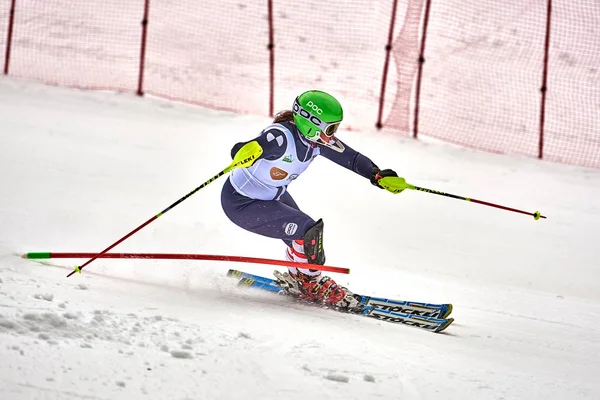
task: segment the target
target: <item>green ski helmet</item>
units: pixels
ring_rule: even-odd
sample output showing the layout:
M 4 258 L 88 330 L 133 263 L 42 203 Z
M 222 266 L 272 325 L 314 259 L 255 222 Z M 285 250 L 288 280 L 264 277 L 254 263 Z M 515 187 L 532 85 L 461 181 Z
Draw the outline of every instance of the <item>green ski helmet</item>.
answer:
M 296 126 L 301 134 L 308 140 L 331 148 L 339 152 L 343 152 L 345 148 L 342 143 L 335 139 L 334 135 L 343 119 L 343 110 L 341 104 L 332 96 L 322 91 L 315 90 L 311 90 L 303 93 L 295 99 L 293 107 L 293 118 Z

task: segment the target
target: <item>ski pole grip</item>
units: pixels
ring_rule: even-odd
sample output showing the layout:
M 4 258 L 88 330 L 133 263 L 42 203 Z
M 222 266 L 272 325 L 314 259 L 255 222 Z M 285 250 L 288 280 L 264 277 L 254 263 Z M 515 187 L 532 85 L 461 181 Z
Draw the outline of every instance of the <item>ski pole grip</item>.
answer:
M 239 149 L 235 155 L 232 164 L 232 168 L 236 168 L 241 167 L 246 168 L 251 166 L 262 154 L 263 150 L 259 143 L 255 140 L 246 144 Z

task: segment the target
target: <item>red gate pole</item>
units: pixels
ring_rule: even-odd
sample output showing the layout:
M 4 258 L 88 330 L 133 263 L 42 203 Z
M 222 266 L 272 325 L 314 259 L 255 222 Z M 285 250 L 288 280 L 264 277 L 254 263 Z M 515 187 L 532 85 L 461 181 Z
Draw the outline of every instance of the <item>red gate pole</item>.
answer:
M 425 48 L 428 26 L 431 4 L 431 0 L 427 0 L 426 4 L 425 13 L 422 32 L 420 54 L 418 60 L 419 64 L 416 84 L 415 105 L 414 119 L 413 130 L 413 137 L 416 139 L 418 135 L 418 128 L 420 105 L 420 96 L 422 79 L 423 65 L 425 61 L 424 52 L 425 54 Z
M 105 259 L 161 259 L 184 260 L 203 260 L 214 261 L 241 262 L 267 265 L 288 266 L 302 268 L 306 266 L 306 264 L 290 261 L 240 256 L 216 255 L 194 254 L 145 253 L 101 253 L 101 254 L 81 252 L 30 252 L 21 255 L 22 258 L 29 259 L 73 258 L 88 258 L 93 257 Z M 322 265 L 311 264 L 310 268 L 330 272 L 349 274 L 351 269 L 346 268 Z
M 384 64 L 381 88 L 379 105 L 378 118 L 376 124 L 376 129 L 381 129 L 383 126 L 382 119 L 387 81 L 388 70 L 389 68 L 390 54 L 392 49 L 393 35 L 395 25 L 397 6 L 397 0 L 394 0 L 392 8 L 392 12 L 388 36 L 388 41 L 386 47 L 385 46 L 386 54 Z
M 5 52 L 4 74 L 8 76 L 10 58 L 11 52 L 12 36 L 13 32 L 14 18 L 16 4 L 16 0 L 11 0 L 11 5 L 9 13 L 9 19 L 6 45 Z
M 543 156 L 544 139 L 545 121 L 546 97 L 547 91 L 548 66 L 549 62 L 549 49 L 550 43 L 551 23 L 552 0 L 547 0 L 546 30 L 545 40 L 544 61 L 542 82 L 541 93 L 540 125 L 540 130 L 538 154 L 538 158 L 542 160 Z
M 141 22 L 142 28 L 141 46 L 140 53 L 140 57 L 139 70 L 138 83 L 137 96 L 143 96 L 143 83 L 145 64 L 146 45 L 147 37 L 147 31 L 149 12 L 150 0 L 145 0 L 144 9 L 144 13 L 143 18 Z
M 274 112 L 274 50 L 275 45 L 274 42 L 274 35 L 273 12 L 273 0 L 268 0 L 268 14 L 269 36 L 269 42 L 267 47 L 269 51 L 269 116 L 273 118 Z

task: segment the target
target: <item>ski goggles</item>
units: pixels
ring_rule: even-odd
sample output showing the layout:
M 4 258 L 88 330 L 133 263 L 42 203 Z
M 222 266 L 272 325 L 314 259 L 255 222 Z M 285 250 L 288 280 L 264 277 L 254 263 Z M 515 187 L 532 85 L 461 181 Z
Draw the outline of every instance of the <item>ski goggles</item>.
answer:
M 318 127 L 320 131 L 311 131 L 307 136 L 312 137 L 310 138 L 317 136 L 318 133 L 322 133 L 328 138 L 332 138 L 337 130 L 339 126 L 342 121 L 332 122 L 328 123 L 323 121 L 319 118 L 301 106 L 299 102 L 297 97 L 294 102 L 293 108 L 293 112 L 298 115 L 306 119 Z

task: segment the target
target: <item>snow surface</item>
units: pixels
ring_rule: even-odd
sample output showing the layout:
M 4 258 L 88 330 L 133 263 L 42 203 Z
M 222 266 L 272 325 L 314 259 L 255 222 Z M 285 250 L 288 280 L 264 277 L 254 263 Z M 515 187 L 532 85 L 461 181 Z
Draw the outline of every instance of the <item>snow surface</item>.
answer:
M 386 132 L 342 132 L 339 136 L 383 167 L 394 168 L 412 184 L 532 211 L 539 208 L 549 219 L 535 222 L 531 217 L 420 192 L 392 195 L 322 158 L 289 188 L 306 213 L 326 221 L 325 245 L 329 264 L 351 268 L 352 274 L 333 277 L 357 292 L 418 301 L 454 303 L 455 322 L 443 335 L 289 303 L 285 298 L 239 288 L 224 274 L 230 267 L 270 276 L 271 266 L 198 261 L 96 260 L 79 275 L 65 278 L 79 260 L 54 259 L 39 263 L 17 257 L 29 251 L 100 251 L 226 167 L 232 144 L 255 136 L 270 120 L 213 111 L 131 95 L 80 91 L 3 78 L 0 83 L 0 309 L 0 399 L 11 399 L 596 399 L 600 397 L 599 267 L 600 171 L 516 157 L 486 154 L 433 142 L 414 141 Z M 114 251 L 222 254 L 284 259 L 283 243 L 249 233 L 233 225 L 220 209 L 221 177 L 117 247 Z

